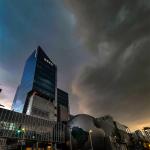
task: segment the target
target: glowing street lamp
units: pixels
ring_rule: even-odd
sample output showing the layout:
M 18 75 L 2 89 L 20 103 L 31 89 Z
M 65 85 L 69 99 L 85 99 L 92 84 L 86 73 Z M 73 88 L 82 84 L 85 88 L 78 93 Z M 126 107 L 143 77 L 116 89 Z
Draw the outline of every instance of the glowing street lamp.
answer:
M 25 132 L 25 128 L 22 128 L 22 131 Z
M 20 134 L 21 132 L 20 128 L 19 130 L 18 128 L 17 133 Z
M 93 131 L 90 129 L 89 131 L 89 135 L 90 139 L 91 149 L 94 150 L 93 148 L 92 135 L 91 135 Z

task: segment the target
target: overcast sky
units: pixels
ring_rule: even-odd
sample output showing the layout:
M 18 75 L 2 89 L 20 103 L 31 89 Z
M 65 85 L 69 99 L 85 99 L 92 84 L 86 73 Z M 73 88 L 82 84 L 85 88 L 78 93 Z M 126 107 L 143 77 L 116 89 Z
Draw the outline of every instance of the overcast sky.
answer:
M 71 112 L 74 114 L 79 113 L 87 113 L 97 117 L 108 114 L 112 115 L 115 119 L 120 121 L 132 128 L 142 127 L 150 125 L 150 58 L 150 2 L 147 0 L 67 0 L 26 0 L 22 1 L 18 0 L 1 0 L 0 3 L 0 86 L 4 89 L 0 97 L 0 103 L 6 105 L 7 108 L 10 108 L 15 92 L 16 88 L 20 81 L 25 61 L 32 51 L 40 44 L 52 60 L 58 67 L 58 86 L 64 90 L 68 91 L 70 95 Z

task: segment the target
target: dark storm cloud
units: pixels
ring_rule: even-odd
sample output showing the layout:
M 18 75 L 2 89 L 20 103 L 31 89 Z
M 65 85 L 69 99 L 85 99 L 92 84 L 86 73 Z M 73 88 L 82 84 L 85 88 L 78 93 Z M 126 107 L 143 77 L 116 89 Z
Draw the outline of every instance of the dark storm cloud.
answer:
M 25 58 L 39 45 L 44 46 L 48 54 L 53 57 L 54 56 L 61 57 L 57 54 L 61 52 L 63 57 L 65 52 L 69 56 L 70 51 L 73 47 L 77 47 L 75 42 L 73 44 L 72 31 L 73 25 L 71 21 L 71 16 L 64 7 L 62 2 L 60 2 L 57 0 L 29 0 L 21 2 L 19 0 L 15 0 L 12 2 L 8 0 L 2 0 L 0 5 L 1 9 L 0 8 L 1 13 L 0 22 L 1 40 L 0 59 L 1 65 L 8 69 L 14 70 L 18 70 L 18 67 L 12 68 L 10 64 L 13 64 L 14 66 L 19 65 L 17 62 Z M 22 68 L 23 62 L 22 60 L 20 68 Z
M 129 123 L 140 120 L 145 120 L 149 119 L 150 113 L 150 93 L 149 95 L 150 87 L 150 2 L 147 0 L 71 0 L 67 0 L 67 4 L 69 5 L 77 20 L 77 26 L 79 30 L 81 39 L 89 50 L 93 53 L 95 60 L 91 62 L 87 67 L 83 68 L 82 72 L 73 84 L 73 90 L 81 98 L 80 105 L 82 110 L 98 116 L 102 114 L 110 114 L 122 121 Z

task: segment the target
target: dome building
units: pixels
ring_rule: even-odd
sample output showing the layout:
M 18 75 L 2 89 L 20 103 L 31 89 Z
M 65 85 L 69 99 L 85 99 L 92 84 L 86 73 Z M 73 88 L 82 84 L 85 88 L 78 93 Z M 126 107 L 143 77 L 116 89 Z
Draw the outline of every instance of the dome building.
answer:
M 68 123 L 68 138 L 70 145 L 69 144 L 70 149 L 74 150 L 78 150 L 78 149 L 82 150 L 86 150 L 97 149 L 97 150 L 102 149 L 106 149 L 104 148 L 105 144 L 105 133 L 103 129 L 99 128 L 96 127 L 94 122 L 95 118 L 91 116 L 83 114 L 79 114 L 81 115 L 74 116 Z
M 106 116 L 98 118 L 95 118 L 89 115 L 85 114 L 80 114 L 71 118 L 67 125 L 67 137 L 68 149 L 71 150 L 119 150 L 127 150 L 127 147 L 129 139 L 128 133 L 126 131 L 127 127 L 123 125 L 118 122 L 114 121 L 112 117 L 110 116 Z

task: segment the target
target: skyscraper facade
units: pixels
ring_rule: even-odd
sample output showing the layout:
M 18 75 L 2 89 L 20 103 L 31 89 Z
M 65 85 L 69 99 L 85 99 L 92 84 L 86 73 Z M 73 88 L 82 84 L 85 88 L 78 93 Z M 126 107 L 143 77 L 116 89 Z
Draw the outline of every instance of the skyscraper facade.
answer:
M 15 111 L 23 113 L 27 113 L 32 114 L 33 112 L 38 115 L 45 116 L 49 113 L 52 106 L 50 106 L 51 104 L 52 105 L 56 106 L 57 100 L 57 68 L 56 66 L 49 58 L 45 53 L 41 47 L 38 47 L 29 57 L 26 62 L 20 85 L 19 85 L 13 102 L 12 109 Z M 46 111 L 43 107 L 42 104 L 43 102 L 48 104 L 49 106 Z M 41 109 L 40 107 L 41 104 Z

